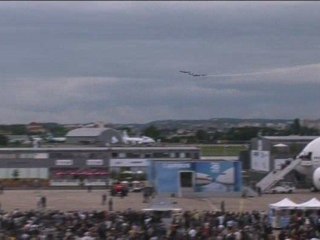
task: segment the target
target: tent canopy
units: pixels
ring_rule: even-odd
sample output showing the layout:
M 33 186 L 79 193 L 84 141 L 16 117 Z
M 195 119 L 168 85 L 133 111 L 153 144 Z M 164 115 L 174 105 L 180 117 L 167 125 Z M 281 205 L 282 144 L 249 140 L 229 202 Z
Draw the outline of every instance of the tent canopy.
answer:
M 300 204 L 298 204 L 298 208 L 307 209 L 320 209 L 320 202 L 317 198 L 313 198 L 308 201 L 304 202 Z
M 281 147 L 279 148 L 284 147 L 288 147 L 288 145 L 281 143 L 273 145 L 273 147 Z
M 280 201 L 269 205 L 271 207 L 269 208 L 276 209 L 293 209 L 298 207 L 299 205 L 292 201 L 288 198 L 285 198 Z

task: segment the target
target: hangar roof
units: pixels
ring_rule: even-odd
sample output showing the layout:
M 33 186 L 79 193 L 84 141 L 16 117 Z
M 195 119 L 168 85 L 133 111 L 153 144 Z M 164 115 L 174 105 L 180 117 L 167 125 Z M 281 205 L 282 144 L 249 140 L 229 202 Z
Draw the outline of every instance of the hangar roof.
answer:
M 294 135 L 290 135 L 288 136 L 260 136 L 263 138 L 271 140 L 285 140 L 283 141 L 288 140 L 310 140 L 310 141 L 315 139 L 320 136 L 302 136 Z
M 67 133 L 66 136 L 69 137 L 80 137 L 84 136 L 89 137 L 95 137 L 100 135 L 105 131 L 111 128 L 78 128 L 73 130 L 72 130 Z

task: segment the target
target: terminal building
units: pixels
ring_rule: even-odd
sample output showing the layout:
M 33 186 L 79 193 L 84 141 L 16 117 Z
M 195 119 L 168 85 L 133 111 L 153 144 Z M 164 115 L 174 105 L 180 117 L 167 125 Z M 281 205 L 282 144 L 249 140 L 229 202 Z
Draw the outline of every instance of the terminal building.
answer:
M 68 147 L 63 147 L 15 148 L 0 148 L 0 181 L 6 179 L 36 179 L 45 181 L 50 186 L 57 186 L 61 187 L 66 186 L 72 187 L 85 186 L 107 186 L 113 173 L 120 173 L 125 171 L 145 173 L 149 184 L 156 189 L 157 193 L 168 194 L 173 194 L 181 196 L 220 194 L 233 193 L 240 194 L 242 187 L 241 165 L 240 161 L 235 160 L 213 159 L 202 159 L 200 148 L 193 146 L 133 146 L 129 147 L 125 146 L 103 147 L 84 146 Z
M 76 147 L 52 147 L 30 148 L 0 148 L 0 179 L 11 179 L 15 178 L 24 179 L 40 179 L 47 180 L 51 186 L 67 186 L 92 185 L 105 185 L 113 171 L 118 172 L 126 170 L 134 170 L 147 171 L 147 161 L 151 161 L 157 159 L 173 159 L 181 161 L 200 159 L 200 150 L 196 147 L 87 147 L 80 146 Z

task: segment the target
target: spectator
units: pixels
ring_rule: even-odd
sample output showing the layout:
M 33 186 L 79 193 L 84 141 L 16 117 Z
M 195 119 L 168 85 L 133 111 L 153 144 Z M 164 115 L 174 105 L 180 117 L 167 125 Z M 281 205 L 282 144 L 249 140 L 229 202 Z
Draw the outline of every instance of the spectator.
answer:
M 113 211 L 113 200 L 114 199 L 110 198 L 108 203 L 109 209 L 109 211 Z
M 107 196 L 105 192 L 102 196 L 102 205 L 105 205 L 107 200 Z

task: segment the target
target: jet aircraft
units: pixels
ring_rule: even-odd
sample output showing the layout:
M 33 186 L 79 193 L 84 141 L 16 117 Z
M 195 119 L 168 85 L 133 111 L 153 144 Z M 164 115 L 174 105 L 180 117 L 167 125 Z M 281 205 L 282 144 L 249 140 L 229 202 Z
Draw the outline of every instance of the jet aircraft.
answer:
M 151 138 L 146 136 L 138 137 L 129 137 L 126 131 L 125 132 L 124 130 L 122 139 L 125 144 L 151 144 L 155 143 L 155 140 Z
M 182 71 L 182 70 L 179 72 L 187 74 L 194 77 L 202 77 L 207 76 L 207 74 L 203 74 L 195 73 L 188 71 Z

